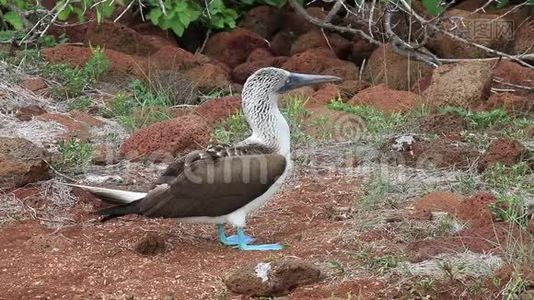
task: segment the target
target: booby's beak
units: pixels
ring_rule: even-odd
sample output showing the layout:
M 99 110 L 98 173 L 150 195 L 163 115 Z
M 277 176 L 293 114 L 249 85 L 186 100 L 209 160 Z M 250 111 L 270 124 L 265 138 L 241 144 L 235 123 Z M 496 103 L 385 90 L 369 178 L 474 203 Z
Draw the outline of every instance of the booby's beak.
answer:
M 340 77 L 328 75 L 318 75 L 308 74 L 294 73 L 290 73 L 285 83 L 279 90 L 280 93 L 283 93 L 304 86 L 322 83 L 340 81 L 341 79 Z

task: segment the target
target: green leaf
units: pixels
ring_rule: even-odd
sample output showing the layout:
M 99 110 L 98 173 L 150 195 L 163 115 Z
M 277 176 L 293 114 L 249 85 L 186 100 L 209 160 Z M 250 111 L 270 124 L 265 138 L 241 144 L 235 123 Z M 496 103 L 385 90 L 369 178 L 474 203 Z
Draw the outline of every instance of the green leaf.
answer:
M 426 10 L 433 15 L 437 16 L 443 12 L 444 8 L 441 4 L 441 0 L 422 0 L 422 3 Z
M 148 17 L 152 22 L 154 25 L 158 25 L 161 17 L 163 14 L 160 8 L 158 7 L 159 8 L 155 8 L 151 9 L 148 15 Z
M 171 28 L 172 31 L 179 37 L 181 37 L 183 34 L 185 30 L 184 26 L 182 24 L 178 23 L 174 23 Z
M 74 7 L 73 9 L 74 15 L 75 13 L 78 17 L 78 20 L 81 22 L 83 22 L 84 18 L 84 10 L 82 8 L 78 7 Z
M 498 0 L 496 6 L 498 8 L 503 8 L 509 5 L 509 0 Z
M 7 0 L 0 0 L 0 5 L 6 5 L 7 4 Z
M 178 1 L 175 5 L 171 7 L 171 11 L 172 10 L 176 12 L 182 12 L 187 10 L 188 9 L 188 5 L 187 2 L 183 1 Z
M 15 37 L 16 31 L 0 31 L 0 42 L 6 42 L 11 40 Z
M 108 0 L 101 4 L 102 12 L 103 16 L 105 17 L 109 17 L 113 14 L 114 8 L 113 2 L 112 0 Z
M 69 17 L 73 10 L 72 4 L 71 6 L 70 4 L 66 6 L 64 10 L 61 11 L 58 15 L 58 19 L 62 21 L 66 21 Z
M 22 19 L 17 13 L 10 11 L 5 14 L 4 15 L 4 20 L 8 23 L 16 30 L 22 30 L 24 27 Z
M 223 19 L 219 17 L 213 16 L 211 20 L 211 25 L 217 28 L 224 28 L 224 24 L 225 24 Z
M 100 9 L 96 9 L 96 17 L 97 23 L 102 23 L 103 19 L 102 14 Z

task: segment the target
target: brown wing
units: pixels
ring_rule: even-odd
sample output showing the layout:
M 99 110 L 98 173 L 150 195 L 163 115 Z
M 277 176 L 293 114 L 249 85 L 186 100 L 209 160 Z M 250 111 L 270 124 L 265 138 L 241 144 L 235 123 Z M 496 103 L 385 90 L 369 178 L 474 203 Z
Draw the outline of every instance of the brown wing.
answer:
M 199 150 L 191 152 L 181 158 L 168 166 L 166 170 L 162 174 L 151 188 L 154 188 L 158 185 L 166 183 L 167 184 L 173 184 L 178 176 L 183 172 L 185 167 L 190 165 L 194 162 L 203 159 L 214 159 L 226 157 L 256 154 L 268 154 L 274 152 L 271 148 L 258 144 L 253 144 L 244 146 L 234 147 L 223 144 L 216 145 L 210 145 L 204 150 Z
M 160 217 L 177 218 L 201 216 L 221 216 L 235 211 L 265 193 L 284 171 L 286 167 L 286 161 L 284 157 L 278 154 L 230 156 L 222 158 L 200 159 L 195 161 L 180 174 L 176 178 L 172 184 L 160 186 L 149 193 L 139 204 L 140 214 L 151 217 Z

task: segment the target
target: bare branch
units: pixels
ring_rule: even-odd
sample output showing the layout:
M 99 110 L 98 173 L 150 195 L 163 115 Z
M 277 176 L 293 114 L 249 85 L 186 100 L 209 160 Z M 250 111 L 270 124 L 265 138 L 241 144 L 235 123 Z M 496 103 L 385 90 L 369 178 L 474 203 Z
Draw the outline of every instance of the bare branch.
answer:
M 309 22 L 317 26 L 327 29 L 335 30 L 339 32 L 346 33 L 351 33 L 359 35 L 367 40 L 371 43 L 376 45 L 380 45 L 380 42 L 376 40 L 361 30 L 348 27 L 340 26 L 335 25 L 328 22 L 323 21 L 308 14 L 304 8 L 295 0 L 289 0 L 289 2 L 296 12 L 303 17 Z

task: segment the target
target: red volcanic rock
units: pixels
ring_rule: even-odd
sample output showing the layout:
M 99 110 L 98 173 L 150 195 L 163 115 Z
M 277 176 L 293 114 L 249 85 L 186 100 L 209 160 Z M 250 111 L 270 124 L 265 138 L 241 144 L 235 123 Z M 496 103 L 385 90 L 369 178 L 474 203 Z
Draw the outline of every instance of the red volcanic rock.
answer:
M 534 70 L 520 65 L 517 63 L 506 60 L 502 60 L 493 71 L 493 77 L 504 82 L 518 85 L 529 86 L 533 86 L 532 80 L 534 77 Z M 492 87 L 501 88 L 510 88 L 510 86 L 494 82 Z M 513 94 L 527 94 L 527 90 L 517 89 Z
M 281 66 L 286 70 L 296 72 L 317 74 L 334 75 L 338 76 L 346 80 L 353 80 L 358 78 L 358 68 L 353 63 L 336 58 L 329 49 L 311 49 L 293 56 L 285 63 Z
M 455 213 L 459 219 L 468 221 L 470 226 L 475 227 L 486 225 L 493 223 L 493 215 L 490 209 L 490 205 L 496 203 L 496 198 L 492 194 L 485 192 L 480 192 L 466 199 L 462 202 L 462 206 L 460 210 Z
M 269 48 L 269 44 L 264 38 L 249 30 L 241 28 L 237 28 L 233 31 L 229 32 L 220 32 L 211 37 L 208 41 L 205 48 L 205 53 L 210 57 L 224 63 L 232 69 L 241 63 L 245 62 L 250 53 L 257 48 Z
M 507 52 L 513 40 L 513 26 L 512 22 L 496 22 L 492 19 L 500 18 L 499 15 L 485 13 L 471 13 L 473 12 L 457 9 L 451 9 L 446 12 L 447 17 L 440 25 L 441 28 L 448 32 L 462 37 L 475 43 L 500 51 Z M 440 32 L 437 32 L 430 37 L 425 46 L 441 58 L 479 58 L 493 56 L 493 54 L 464 42 L 454 39 Z
M 452 133 L 457 135 L 468 128 L 468 122 L 463 118 L 457 114 L 452 112 L 447 113 L 431 114 L 424 117 L 417 121 L 418 124 L 419 132 L 436 134 L 450 136 Z
M 513 93 L 504 92 L 506 93 L 499 93 L 491 95 L 487 102 L 483 105 L 483 109 L 490 110 L 498 108 L 503 108 L 510 112 L 520 112 L 518 111 L 527 112 L 534 112 L 534 94 L 530 97 L 512 94 Z
M 426 64 L 412 59 L 409 59 L 396 53 L 390 44 L 385 44 L 375 49 L 367 62 L 363 71 L 363 78 L 375 85 L 380 84 L 386 84 L 388 88 L 399 90 L 410 90 L 411 86 L 421 78 L 432 73 L 432 68 Z
M 208 57 L 201 55 L 195 55 L 183 49 L 176 47 L 162 47 L 155 53 L 148 57 L 149 68 L 161 69 L 170 70 L 178 70 L 189 69 L 210 62 L 210 60 Z
M 414 206 L 415 212 L 415 217 L 419 219 L 424 219 L 431 218 L 431 212 L 446 212 L 451 214 L 455 214 L 458 210 L 463 200 L 462 196 L 454 193 L 437 191 L 426 194 L 416 201 Z
M 45 161 L 48 154 L 31 142 L 21 138 L 12 138 L 0 137 L 0 191 L 22 186 L 26 184 L 42 180 L 49 178 L 48 169 L 48 165 Z
M 348 101 L 349 104 L 357 106 L 358 105 L 369 105 L 388 113 L 404 111 L 408 111 L 417 105 L 422 103 L 422 99 L 417 94 L 407 91 L 400 91 L 387 88 L 384 84 L 368 88 L 361 91 Z
M 351 50 L 352 43 L 344 38 L 338 34 L 334 33 L 328 33 L 325 37 L 321 32 L 316 30 L 313 30 L 309 32 L 298 37 L 296 41 L 292 45 L 290 51 L 290 55 L 304 52 L 310 49 L 321 48 L 329 49 L 332 48 L 336 56 L 340 58 L 346 58 Z
M 489 96 L 492 79 L 492 66 L 486 62 L 481 62 L 475 61 L 473 62 L 465 62 L 440 66 L 433 71 L 431 82 L 430 86 L 422 92 L 422 96 L 429 101 L 428 103 L 436 106 L 445 105 L 453 105 L 468 108 L 479 105 L 485 101 Z
M 41 54 L 46 61 L 53 63 L 64 63 L 74 67 L 81 67 L 85 65 L 88 60 L 92 57 L 92 49 L 85 47 L 81 47 L 69 45 L 59 45 L 53 48 L 46 48 L 41 50 Z M 145 63 L 145 59 L 137 56 L 133 56 L 109 49 L 104 49 L 104 55 L 111 61 L 110 72 L 114 72 L 132 74 L 141 74 L 144 69 Z
M 46 110 L 45 110 L 39 106 L 35 105 L 30 105 L 23 107 L 19 108 L 16 112 L 16 116 L 19 120 L 23 121 L 27 121 L 32 120 L 33 116 L 37 116 L 46 113 Z
M 283 56 L 289 56 L 290 54 L 291 47 L 293 43 L 298 37 L 298 36 L 295 32 L 286 30 L 282 30 L 274 35 L 271 41 L 271 48 L 272 52 L 276 55 Z
M 239 65 L 233 69 L 232 73 L 232 77 L 236 82 L 240 83 L 244 83 L 249 76 L 259 69 L 265 67 L 281 67 L 288 59 L 288 57 L 272 57 L 274 58 L 269 58 L 252 62 L 247 62 Z
M 261 61 L 267 59 L 273 58 L 273 54 L 267 49 L 263 48 L 258 48 L 254 50 L 253 50 L 247 58 L 246 62 L 250 62 Z
M 270 39 L 273 35 L 277 31 L 282 28 L 283 22 L 283 15 L 281 10 L 271 6 L 257 6 L 247 11 L 244 16 L 242 21 L 239 23 L 239 27 L 247 29 L 252 31 L 256 33 L 266 39 Z
M 352 98 L 354 96 L 359 92 L 369 87 L 370 85 L 368 82 L 359 80 L 347 80 L 345 81 L 344 81 L 340 84 L 338 84 L 338 88 L 340 93 L 341 100 L 345 102 Z
M 86 113 L 74 111 L 68 114 L 47 113 L 36 116 L 37 119 L 45 121 L 53 121 L 62 125 L 66 128 L 65 139 L 76 138 L 82 140 L 88 140 L 91 136 L 90 131 L 91 127 L 101 127 L 105 123 L 97 119 Z
M 142 56 L 147 56 L 157 51 L 158 49 L 155 44 L 151 43 L 150 39 L 123 24 L 109 21 L 105 21 L 100 24 L 94 22 L 89 24 L 86 33 L 85 40 L 85 44 L 94 46 L 96 45 L 104 47 L 106 49 L 110 49 L 121 52 L 126 54 Z
M 41 78 L 30 78 L 22 81 L 21 86 L 22 87 L 29 90 L 33 92 L 37 92 L 48 87 L 45 81 Z
M 423 215 L 427 212 L 446 212 L 459 219 L 462 221 L 468 222 L 468 225 L 472 227 L 477 227 L 493 223 L 493 216 L 488 206 L 496 202 L 496 198 L 491 194 L 482 192 L 465 199 L 461 196 L 450 192 L 432 192 L 425 195 L 418 200 L 415 205 L 416 215 Z
M 209 100 L 200 105 L 194 112 L 198 115 L 202 117 L 204 121 L 211 125 L 224 120 L 233 114 L 238 113 L 241 107 L 241 97 L 237 96 L 229 96 L 221 98 Z
M 534 54 L 534 50 L 532 46 L 534 39 L 534 20 L 530 19 L 530 20 L 521 25 L 517 30 L 514 41 L 513 50 L 513 54 Z
M 297 36 L 305 33 L 317 28 L 317 27 L 309 22 L 302 16 L 294 12 L 290 11 L 286 11 L 284 15 L 285 26 L 283 28 L 286 30 L 291 31 L 297 34 Z M 309 7 L 305 9 L 310 16 L 323 20 L 324 20 L 326 16 L 326 12 L 318 7 Z
M 317 104 L 322 105 L 328 104 L 329 103 L 340 95 L 340 91 L 338 86 L 334 84 L 329 83 L 324 85 L 314 92 L 309 102 L 307 102 L 307 105 Z
M 121 152 L 127 158 L 132 160 L 145 159 L 153 161 L 161 161 L 168 160 L 172 161 L 177 154 L 201 148 L 207 146 L 210 136 L 211 131 L 210 127 L 203 117 L 195 115 L 187 115 L 171 120 L 157 123 L 145 128 L 139 130 L 132 135 L 129 139 L 125 141 L 121 147 Z
M 483 171 L 487 168 L 497 163 L 500 163 L 509 166 L 518 163 L 527 158 L 529 154 L 528 149 L 516 140 L 503 138 L 505 139 L 498 139 L 494 141 L 490 144 L 488 148 L 481 158 L 478 165 L 478 170 Z
M 368 41 L 365 39 L 361 38 L 354 41 L 352 44 L 349 57 L 348 59 L 353 62 L 357 65 L 360 66 L 362 63 L 364 59 L 368 59 L 372 54 L 373 52 L 377 47 L 376 45 L 372 44 Z
M 230 84 L 229 77 L 227 73 L 223 68 L 218 65 L 210 64 L 203 64 L 186 71 L 185 75 L 192 81 L 201 92 L 206 92 L 208 93 L 218 88 L 226 87 Z
M 321 280 L 321 271 L 313 265 L 300 259 L 281 259 L 265 263 L 246 265 L 235 270 L 228 276 L 224 280 L 225 283 L 229 290 L 235 293 L 250 296 L 282 296 L 288 294 L 297 287 L 317 282 Z M 258 269 L 262 269 L 261 275 Z

